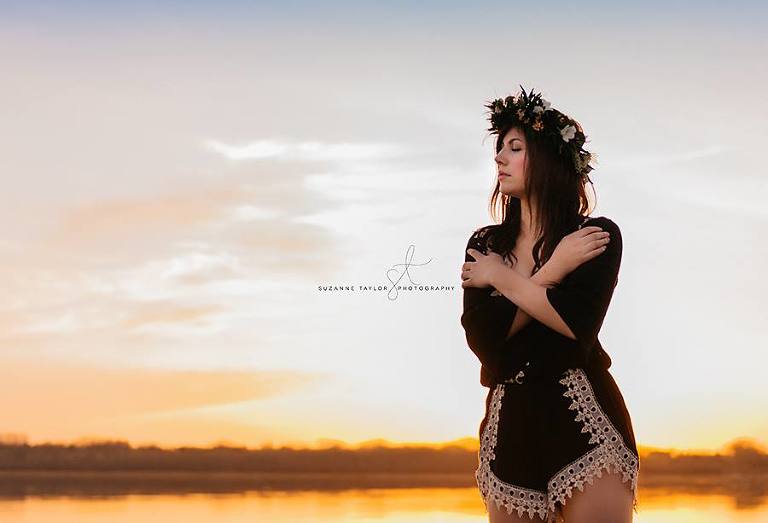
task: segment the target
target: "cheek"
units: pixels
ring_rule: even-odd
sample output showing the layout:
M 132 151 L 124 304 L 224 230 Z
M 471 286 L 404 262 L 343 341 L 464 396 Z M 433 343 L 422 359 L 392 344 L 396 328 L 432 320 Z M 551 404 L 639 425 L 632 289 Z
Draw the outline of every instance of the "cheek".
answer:
M 524 167 L 525 163 L 525 157 L 526 157 L 525 153 L 519 153 L 515 155 L 514 161 L 517 166 L 522 169 Z

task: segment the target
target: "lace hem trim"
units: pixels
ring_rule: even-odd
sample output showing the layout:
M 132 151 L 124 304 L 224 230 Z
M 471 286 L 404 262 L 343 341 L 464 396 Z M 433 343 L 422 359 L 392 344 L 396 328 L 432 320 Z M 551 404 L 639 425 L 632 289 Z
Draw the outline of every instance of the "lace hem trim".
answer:
M 509 514 L 516 510 L 519 517 L 526 513 L 532 520 L 535 514 L 549 523 L 555 522 L 568 498 L 572 498 L 574 487 L 583 492 L 585 483 L 593 484 L 595 478 L 602 477 L 603 471 L 622 473 L 622 482 L 630 481 L 633 498 L 633 510 L 637 514 L 637 483 L 639 468 L 639 458 L 624 444 L 623 439 L 597 402 L 594 392 L 582 368 L 566 370 L 565 377 L 558 382 L 566 386 L 563 396 L 573 398 L 569 410 L 577 410 L 575 420 L 583 422 L 582 432 L 591 434 L 590 443 L 599 443 L 596 447 L 564 467 L 550 479 L 546 492 L 517 486 L 503 481 L 494 474 L 490 465 L 495 458 L 499 414 L 505 389 L 505 384 L 497 384 L 493 392 L 486 426 L 483 431 L 479 456 L 479 466 L 475 474 L 476 480 L 487 510 L 489 502 L 494 502 L 498 508 L 505 507 Z
M 487 509 L 490 502 L 495 502 L 498 508 L 505 506 L 509 514 L 515 509 L 520 517 L 525 511 L 532 520 L 536 513 L 542 518 L 547 517 L 547 503 L 546 492 L 516 486 L 505 482 L 497 477 L 491 469 L 490 462 L 495 459 L 495 452 L 499 414 L 505 389 L 503 384 L 497 384 L 493 392 L 486 426 L 483 431 L 479 457 L 480 463 L 475 475 L 478 486 Z
M 567 387 L 563 396 L 573 398 L 568 410 L 577 410 L 575 421 L 583 421 L 584 425 L 581 432 L 591 434 L 589 442 L 599 445 L 580 458 L 562 468 L 549 482 L 550 506 L 557 502 L 565 503 L 566 497 L 571 497 L 574 486 L 583 492 L 585 483 L 593 484 L 595 477 L 602 477 L 602 471 L 622 473 L 622 482 L 630 481 L 630 486 L 633 496 L 633 510 L 637 514 L 637 487 L 639 472 L 639 458 L 626 446 L 621 435 L 597 402 L 594 391 L 583 369 L 567 369 L 564 377 L 559 382 Z

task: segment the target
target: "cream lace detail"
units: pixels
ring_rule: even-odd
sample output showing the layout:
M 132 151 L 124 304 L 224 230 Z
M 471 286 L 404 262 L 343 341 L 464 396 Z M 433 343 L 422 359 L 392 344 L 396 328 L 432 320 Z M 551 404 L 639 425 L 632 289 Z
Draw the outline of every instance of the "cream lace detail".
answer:
M 545 492 L 516 486 L 503 481 L 496 476 L 491 469 L 490 464 L 491 460 L 495 459 L 495 452 L 499 414 L 505 389 L 503 384 L 497 384 L 492 394 L 487 423 L 483 431 L 479 457 L 479 466 L 475 474 L 476 480 L 487 510 L 489 502 L 495 502 L 498 509 L 503 505 L 510 515 L 514 509 L 520 518 L 525 511 L 532 520 L 536 513 L 543 519 L 547 514 L 547 497 Z
M 639 459 L 625 444 L 621 436 L 597 402 L 594 392 L 583 369 L 567 369 L 559 383 L 567 386 L 563 396 L 573 398 L 569 409 L 578 411 L 574 421 L 582 421 L 584 425 L 581 432 L 591 434 L 590 443 L 599 443 L 596 447 L 564 467 L 551 478 L 546 492 L 517 486 L 500 480 L 491 469 L 490 463 L 495 457 L 499 417 L 505 385 L 497 384 L 494 389 L 489 407 L 488 419 L 482 434 L 479 456 L 479 464 L 475 477 L 487 510 L 489 502 L 494 502 L 498 508 L 505 507 L 508 513 L 516 512 L 520 518 L 525 512 L 532 520 L 535 514 L 549 523 L 554 523 L 561 514 L 561 508 L 572 495 L 575 486 L 582 492 L 586 483 L 592 484 L 595 477 L 601 477 L 604 470 L 611 472 L 622 472 L 622 482 L 630 481 L 633 498 L 633 510 L 637 513 L 637 484 L 639 468 Z
M 623 483 L 629 480 L 633 496 L 633 510 L 637 513 L 637 486 L 639 471 L 639 459 L 625 444 L 620 434 L 597 402 L 593 389 L 583 368 L 567 369 L 565 377 L 558 382 L 565 385 L 567 389 L 563 396 L 573 398 L 569 409 L 578 411 L 575 420 L 584 422 L 581 432 L 592 434 L 588 443 L 599 443 L 594 449 L 561 469 L 548 483 L 549 505 L 550 510 L 554 510 L 556 502 L 565 503 L 566 497 L 572 497 L 572 489 L 577 486 L 583 492 L 585 483 L 592 484 L 595 477 L 602 477 L 602 471 L 621 473 Z

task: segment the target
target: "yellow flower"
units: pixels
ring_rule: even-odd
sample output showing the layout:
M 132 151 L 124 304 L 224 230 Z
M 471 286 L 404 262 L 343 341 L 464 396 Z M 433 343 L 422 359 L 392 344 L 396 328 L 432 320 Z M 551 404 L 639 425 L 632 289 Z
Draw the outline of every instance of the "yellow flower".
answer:
M 532 124 L 532 128 L 537 131 L 541 131 L 543 127 L 542 121 L 538 119 Z

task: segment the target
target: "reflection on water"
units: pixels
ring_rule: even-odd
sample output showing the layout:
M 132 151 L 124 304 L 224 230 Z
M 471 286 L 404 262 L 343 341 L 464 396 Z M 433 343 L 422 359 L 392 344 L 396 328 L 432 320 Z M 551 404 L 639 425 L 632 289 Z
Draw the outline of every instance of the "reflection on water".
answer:
M 10 523 L 86 523 L 108 521 L 112 523 L 136 522 L 163 523 L 182 521 L 186 523 L 239 522 L 269 522 L 282 523 L 303 521 L 321 523 L 366 522 L 393 523 L 466 522 L 481 523 L 487 521 L 477 489 L 473 487 L 427 488 L 379 488 L 323 490 L 270 489 L 204 493 L 181 490 L 174 493 L 161 489 L 157 493 L 127 494 L 105 494 L 103 486 L 88 495 L 80 485 L 77 495 L 58 488 L 39 487 L 31 489 L 28 484 L 23 494 L 11 493 L 4 489 L 0 498 L 0 521 Z M 637 523 L 739 522 L 752 523 L 768 521 L 768 504 L 764 498 L 745 498 L 719 493 L 683 492 L 653 487 L 645 488 L 641 485 L 639 496 L 639 514 L 634 517 Z

